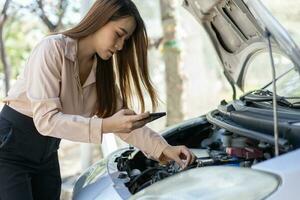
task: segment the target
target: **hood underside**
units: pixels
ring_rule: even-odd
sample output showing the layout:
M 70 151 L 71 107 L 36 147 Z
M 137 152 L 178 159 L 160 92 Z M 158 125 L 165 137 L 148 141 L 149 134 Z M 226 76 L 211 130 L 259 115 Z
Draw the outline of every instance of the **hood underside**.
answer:
M 265 33 L 267 29 L 271 34 L 272 47 L 273 51 L 282 53 L 289 57 L 300 70 L 300 55 L 298 47 L 280 24 L 275 20 L 267 9 L 263 6 L 259 0 L 184 0 L 183 6 L 195 17 L 197 21 L 203 25 L 213 43 L 214 47 L 223 66 L 225 75 L 230 82 L 236 85 L 243 90 L 245 74 L 248 62 L 250 58 L 260 52 L 268 50 L 268 45 Z

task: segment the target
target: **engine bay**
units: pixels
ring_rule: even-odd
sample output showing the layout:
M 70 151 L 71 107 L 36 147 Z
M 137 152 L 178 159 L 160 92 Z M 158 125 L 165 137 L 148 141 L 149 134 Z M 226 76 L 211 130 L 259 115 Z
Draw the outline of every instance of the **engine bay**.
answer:
M 213 166 L 224 166 L 249 167 L 263 161 L 273 158 L 275 155 L 275 142 L 272 131 L 273 122 L 272 109 L 264 104 L 254 106 L 246 102 L 237 100 L 231 103 L 222 102 L 217 110 L 212 111 L 206 115 L 182 123 L 170 128 L 162 133 L 170 145 L 184 145 L 193 151 L 197 159 L 185 169 L 181 169 L 177 163 L 171 162 L 167 164 L 163 164 L 148 158 L 144 155 L 142 151 L 136 150 L 132 147 L 124 151 L 114 160 L 120 173 L 117 178 L 123 182 L 132 195 L 147 187 L 155 183 L 173 175 L 193 168 L 197 168 Z M 279 117 L 279 137 L 278 144 L 280 148 L 280 155 L 300 147 L 300 123 L 299 125 L 300 113 L 296 110 L 290 110 L 287 113 L 285 106 L 278 111 Z
M 199 144 L 198 148 L 191 148 L 191 151 L 195 154 L 197 158 L 195 162 L 182 170 L 177 163 L 174 162 L 164 165 L 156 161 L 149 159 L 140 151 L 132 149 L 128 149 L 115 159 L 119 171 L 121 172 L 118 178 L 126 180 L 125 184 L 129 191 L 134 194 L 147 187 L 157 182 L 175 174 L 189 169 L 196 168 L 221 165 L 241 167 L 250 167 L 254 164 L 271 158 L 274 156 L 273 151 L 273 146 L 265 142 L 257 141 L 229 132 L 224 129 L 213 128 L 213 131 L 208 138 L 203 139 Z M 186 146 L 190 147 L 187 143 Z

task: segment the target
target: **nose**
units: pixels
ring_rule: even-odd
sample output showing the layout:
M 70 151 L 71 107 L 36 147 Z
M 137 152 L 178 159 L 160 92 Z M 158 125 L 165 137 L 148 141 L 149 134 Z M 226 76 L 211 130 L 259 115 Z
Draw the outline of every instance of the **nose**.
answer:
M 117 41 L 116 45 L 115 45 L 118 51 L 122 50 L 123 48 L 124 43 L 124 39 L 122 37 L 121 39 Z

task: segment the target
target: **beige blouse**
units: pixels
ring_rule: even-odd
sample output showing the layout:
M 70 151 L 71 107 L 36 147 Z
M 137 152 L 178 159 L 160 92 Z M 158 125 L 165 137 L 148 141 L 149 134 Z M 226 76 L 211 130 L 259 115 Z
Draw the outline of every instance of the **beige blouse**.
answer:
M 101 143 L 102 139 L 102 119 L 92 115 L 97 108 L 96 79 L 96 57 L 95 57 L 92 69 L 88 77 L 82 86 L 80 82 L 77 55 L 78 41 L 61 34 L 46 36 L 33 50 L 28 60 L 23 71 L 17 79 L 14 85 L 10 90 L 7 97 L 3 101 L 11 107 L 20 112 L 33 118 L 37 130 L 43 135 L 66 139 L 74 141 L 90 143 Z M 168 144 L 161 136 L 149 128 L 145 126 L 128 133 L 116 133 L 121 139 L 143 151 L 147 156 L 158 159 L 164 149 Z M 119 94 L 118 106 L 121 110 L 121 98 Z

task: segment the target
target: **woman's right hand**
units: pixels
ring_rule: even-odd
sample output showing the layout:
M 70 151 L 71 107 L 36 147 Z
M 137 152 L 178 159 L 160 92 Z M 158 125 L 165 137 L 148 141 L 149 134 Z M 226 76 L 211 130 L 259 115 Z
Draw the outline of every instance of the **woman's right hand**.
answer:
M 133 111 L 128 109 L 122 109 L 116 113 L 112 116 L 107 118 L 104 118 L 102 122 L 102 132 L 105 133 L 129 133 L 135 129 L 143 127 L 147 122 L 147 120 L 141 120 L 148 117 L 149 117 L 149 112 L 141 113 L 142 114 L 137 114 Z

